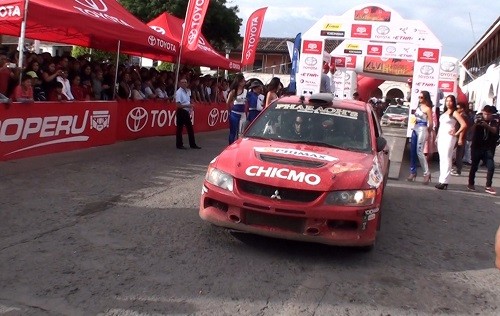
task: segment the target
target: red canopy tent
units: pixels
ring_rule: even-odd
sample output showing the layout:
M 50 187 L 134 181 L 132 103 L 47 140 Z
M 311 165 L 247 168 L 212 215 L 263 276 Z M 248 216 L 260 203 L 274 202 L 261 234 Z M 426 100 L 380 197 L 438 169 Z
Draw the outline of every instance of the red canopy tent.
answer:
M 216 52 L 202 34 L 199 39 L 198 46 L 195 51 L 191 51 L 183 47 L 181 55 L 181 63 L 188 63 L 186 64 L 205 66 L 215 68 L 217 67 L 223 69 L 241 71 L 241 62 L 228 59 Z M 184 20 L 171 15 L 167 13 L 164 13 L 159 16 L 147 24 L 148 26 L 165 36 L 172 38 L 180 43 L 182 38 Z
M 27 38 L 94 48 L 116 52 L 119 40 L 122 51 L 133 55 L 153 57 L 160 60 L 174 60 L 179 50 L 179 41 L 167 36 L 160 36 L 126 10 L 115 0 L 29 0 L 25 37 Z M 24 15 L 24 0 L 0 0 L 0 7 L 4 8 L 5 15 L 0 20 L 0 33 L 8 35 L 21 36 L 21 26 Z

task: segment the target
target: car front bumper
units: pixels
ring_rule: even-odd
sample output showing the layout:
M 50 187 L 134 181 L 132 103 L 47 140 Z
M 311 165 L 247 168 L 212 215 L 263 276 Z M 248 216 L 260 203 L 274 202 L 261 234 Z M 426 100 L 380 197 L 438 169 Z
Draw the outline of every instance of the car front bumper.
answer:
M 199 214 L 201 218 L 215 225 L 235 230 L 271 237 L 341 246 L 369 246 L 375 242 L 377 231 L 377 225 L 380 215 L 378 206 L 360 207 L 337 207 L 325 205 L 321 202 L 301 203 L 275 200 L 259 196 L 240 194 L 235 187 L 235 192 L 226 191 L 205 182 L 200 201 L 200 209 Z

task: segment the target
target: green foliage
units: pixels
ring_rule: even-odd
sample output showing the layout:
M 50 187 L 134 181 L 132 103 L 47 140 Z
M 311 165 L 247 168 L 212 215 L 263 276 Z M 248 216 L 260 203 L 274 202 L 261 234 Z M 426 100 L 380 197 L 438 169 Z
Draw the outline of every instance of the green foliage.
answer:
M 73 46 L 71 54 L 72 57 L 77 58 L 82 56 L 86 58 L 90 57 L 92 61 L 96 61 L 100 62 L 107 61 L 114 63 L 116 60 L 116 53 L 115 53 L 89 48 L 77 46 Z M 124 62 L 129 57 L 121 53 L 119 58 L 120 62 Z
M 175 67 L 175 64 L 170 63 L 166 62 L 162 62 L 155 68 L 159 71 L 174 71 Z
M 238 6 L 226 7 L 227 0 L 211 0 L 205 18 L 202 29 L 203 34 L 214 48 L 224 52 L 225 46 L 236 47 L 240 44 L 242 39 L 239 33 L 240 26 L 242 25 L 242 19 L 238 18 L 237 14 L 239 10 Z M 118 0 L 124 7 L 141 20 L 146 23 L 157 17 L 164 12 L 168 12 L 181 19 L 185 18 L 188 1 L 186 0 Z

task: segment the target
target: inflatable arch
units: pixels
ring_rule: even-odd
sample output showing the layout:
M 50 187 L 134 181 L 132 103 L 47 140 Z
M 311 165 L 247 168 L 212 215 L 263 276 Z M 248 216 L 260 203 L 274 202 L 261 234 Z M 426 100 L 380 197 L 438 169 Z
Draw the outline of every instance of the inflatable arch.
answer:
M 324 16 L 302 35 L 300 58 L 297 75 L 297 94 L 308 95 L 318 92 L 320 87 L 323 61 L 336 63 L 334 96 L 341 99 L 350 97 L 356 88 L 363 99 L 367 101 L 369 92 L 386 80 L 408 82 L 411 78 L 411 110 L 418 106 L 418 95 L 421 90 L 427 90 L 437 103 L 440 90 L 445 94 L 457 93 L 458 83 L 458 60 L 449 60 L 441 56 L 442 44 L 422 21 L 403 19 L 398 13 L 385 5 L 377 4 L 365 4 L 353 8 L 340 16 Z M 323 55 L 326 39 L 342 40 L 344 41 L 330 53 L 330 60 Z

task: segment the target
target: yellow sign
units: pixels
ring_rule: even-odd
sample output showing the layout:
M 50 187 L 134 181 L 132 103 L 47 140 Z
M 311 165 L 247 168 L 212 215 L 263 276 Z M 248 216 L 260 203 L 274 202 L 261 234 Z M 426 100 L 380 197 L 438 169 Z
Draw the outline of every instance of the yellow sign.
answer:
M 342 28 L 342 24 L 334 23 L 327 23 L 323 26 L 323 30 L 340 30 Z
M 356 44 L 347 44 L 345 48 L 348 49 L 359 49 L 360 47 L 360 45 Z

